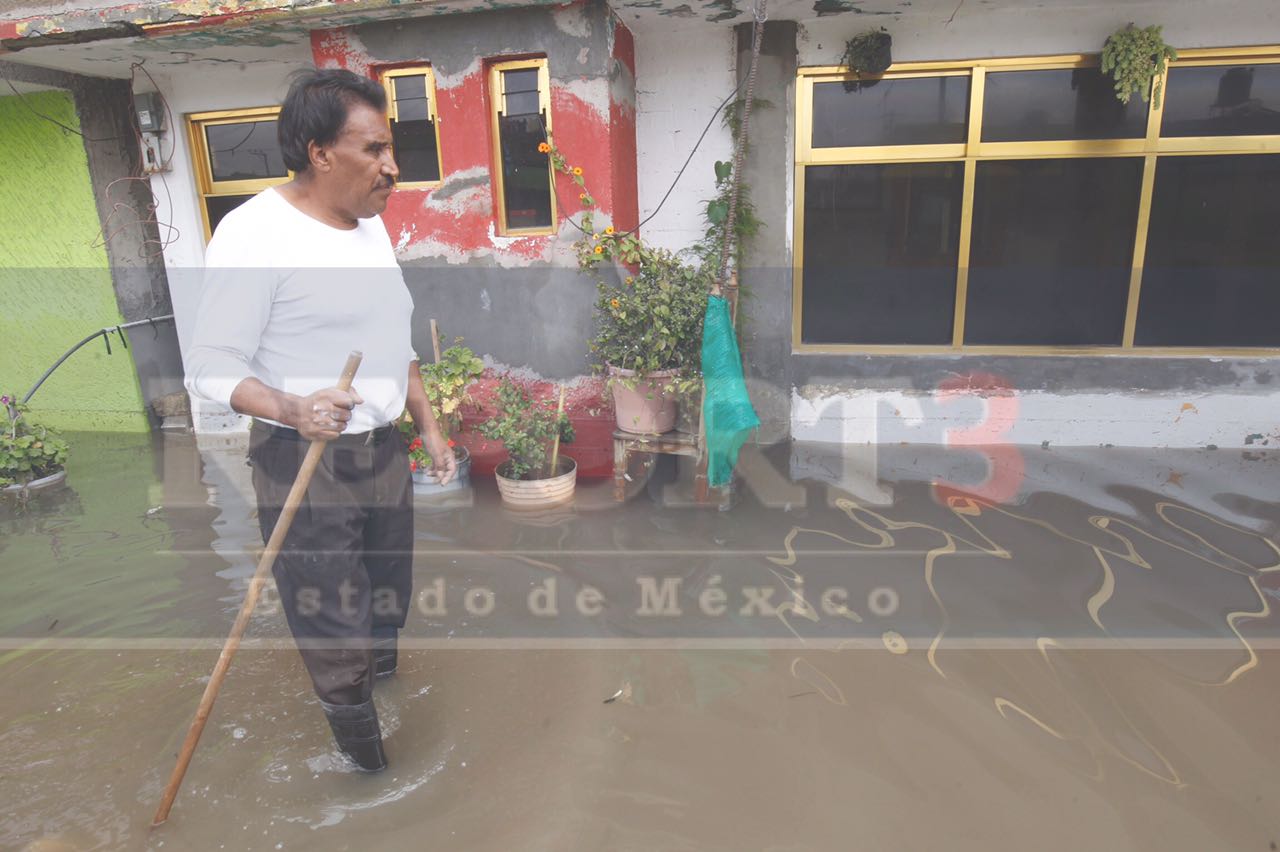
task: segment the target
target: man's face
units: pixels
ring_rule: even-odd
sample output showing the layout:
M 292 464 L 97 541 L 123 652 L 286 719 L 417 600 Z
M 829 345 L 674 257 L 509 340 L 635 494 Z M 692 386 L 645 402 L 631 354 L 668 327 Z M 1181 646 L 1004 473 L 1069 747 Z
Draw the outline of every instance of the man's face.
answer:
M 350 105 L 346 122 L 335 141 L 327 150 L 330 166 L 326 177 L 343 212 L 356 218 L 367 218 L 383 212 L 399 174 L 392 152 L 392 138 L 384 113 L 362 102 L 355 102 Z

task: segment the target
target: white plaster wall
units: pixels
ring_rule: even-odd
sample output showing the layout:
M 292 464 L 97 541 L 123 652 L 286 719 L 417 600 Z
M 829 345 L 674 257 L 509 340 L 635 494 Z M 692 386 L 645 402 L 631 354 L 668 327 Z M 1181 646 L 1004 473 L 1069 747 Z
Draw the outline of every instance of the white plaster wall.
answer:
M 640 217 L 642 221 L 655 211 L 719 104 L 733 91 L 735 85 L 733 29 L 728 25 L 716 27 L 682 22 L 675 30 L 635 31 L 636 50 L 637 150 Z M 732 159 L 732 140 L 728 131 L 717 118 L 673 192 L 654 219 L 640 230 L 651 244 L 677 251 L 693 244 L 703 235 L 705 202 L 714 196 L 714 161 Z
M 843 391 L 806 387 L 792 390 L 792 427 L 794 440 L 850 444 L 912 444 L 957 445 L 1014 444 L 1018 445 L 1159 447 L 1178 448 L 1217 446 L 1223 448 L 1280 449 L 1280 393 L 1252 394 L 1223 392 L 1206 394 L 1133 392 L 1058 394 L 1050 392 L 1019 392 L 995 402 L 975 393 L 944 398 L 936 394 L 871 390 Z
M 838 65 L 847 38 L 871 27 L 885 27 L 893 37 L 894 61 L 919 61 L 1087 52 L 1098 53 L 1108 35 L 1131 21 L 1140 26 L 1161 24 L 1166 42 L 1181 48 L 1236 46 L 1280 43 L 1280 1 L 1266 0 L 1122 0 L 1079 2 L 1068 0 L 992 3 L 979 0 L 951 0 L 898 5 L 894 16 L 845 14 L 802 20 L 799 39 L 800 65 Z
M 161 225 L 161 238 L 171 240 L 163 251 L 180 345 L 184 351 L 189 341 L 200 294 L 205 243 L 197 184 L 191 160 L 185 115 L 196 112 L 275 105 L 280 103 L 287 89 L 287 77 L 293 70 L 313 66 L 309 44 L 301 42 L 294 45 L 273 48 L 268 59 L 243 63 L 194 62 L 174 68 L 166 75 L 152 74 L 168 104 L 173 125 L 164 136 L 162 153 L 167 157 L 172 149 L 171 170 L 151 177 L 152 191 L 158 201 L 156 216 Z M 193 399 L 193 419 L 199 432 L 210 433 L 247 430 L 247 420 L 227 409 Z M 151 87 L 146 80 L 140 91 Z

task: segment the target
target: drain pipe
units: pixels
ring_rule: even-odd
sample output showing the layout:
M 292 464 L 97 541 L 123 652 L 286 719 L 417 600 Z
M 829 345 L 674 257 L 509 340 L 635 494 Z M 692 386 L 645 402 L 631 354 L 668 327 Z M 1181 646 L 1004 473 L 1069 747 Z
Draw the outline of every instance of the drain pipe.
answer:
M 124 330 L 150 324 L 154 331 L 156 323 L 175 319 L 173 313 L 160 316 L 129 322 L 100 329 L 87 336 L 64 353 L 40 378 L 21 400 L 25 405 L 41 386 L 63 362 L 78 350 L 90 342 L 99 337 L 103 338 L 108 355 L 112 354 L 110 335 L 113 331 L 119 336 L 121 344 L 125 349 L 129 349 Z

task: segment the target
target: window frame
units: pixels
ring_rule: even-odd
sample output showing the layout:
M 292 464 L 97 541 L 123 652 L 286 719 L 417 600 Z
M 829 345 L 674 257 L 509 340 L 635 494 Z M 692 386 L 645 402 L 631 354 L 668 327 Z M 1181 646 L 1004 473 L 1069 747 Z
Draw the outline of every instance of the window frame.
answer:
M 190 153 L 199 197 L 199 206 L 206 245 L 212 236 L 207 201 L 209 197 L 255 194 L 267 188 L 288 182 L 294 176 L 291 170 L 284 177 L 233 181 L 217 181 L 213 179 L 212 163 L 204 129 L 209 126 L 251 123 L 266 118 L 277 120 L 282 107 L 277 105 L 191 113 L 185 116 Z
M 1162 156 L 1254 154 L 1280 154 L 1280 136 L 1160 137 L 1163 108 L 1149 104 L 1145 138 L 1016 142 L 983 142 L 981 138 L 986 76 L 987 72 L 1070 69 L 1099 66 L 1098 54 L 1069 54 L 1049 56 L 897 63 L 882 74 L 861 78 L 881 80 L 945 76 L 970 77 L 967 141 L 963 144 L 812 148 L 814 83 L 860 79 L 841 65 L 799 68 L 795 96 L 795 151 L 792 272 L 792 352 L 796 354 L 907 354 L 1206 356 L 1280 357 L 1278 347 L 1159 347 L 1134 345 L 1157 161 Z M 974 193 L 978 162 L 994 160 L 1092 158 L 1096 157 L 1129 157 L 1142 159 L 1137 226 L 1121 344 L 1117 346 L 984 345 L 966 344 L 963 340 L 973 228 Z M 802 339 L 806 169 L 810 166 L 884 164 L 905 162 L 956 162 L 964 166 L 952 341 L 949 345 L 804 343 Z M 1189 66 L 1280 64 L 1280 46 L 1180 50 L 1178 60 L 1169 63 L 1158 83 L 1164 90 L 1170 69 Z
M 497 61 L 489 64 L 489 80 L 491 151 L 492 156 L 491 165 L 494 183 L 497 219 L 497 235 L 502 236 L 517 237 L 555 235 L 558 230 L 558 209 L 554 170 L 548 158 L 548 178 L 550 193 L 550 213 L 551 225 L 547 227 L 511 229 L 507 225 L 504 173 L 500 136 L 499 114 L 503 104 L 502 71 L 537 69 L 539 105 L 544 117 L 546 131 L 549 138 L 553 131 L 550 97 L 550 83 L 547 57 L 522 59 Z
M 428 112 L 435 133 L 437 170 L 440 177 L 433 181 L 397 181 L 396 189 L 430 189 L 438 187 L 442 184 L 444 176 L 440 130 L 440 119 L 438 109 L 434 71 L 430 65 L 424 64 L 383 68 L 377 70 L 379 83 L 383 86 L 387 99 L 387 108 L 386 112 L 388 128 L 391 129 L 391 122 L 398 119 L 393 80 L 400 77 L 424 76 L 428 103 Z

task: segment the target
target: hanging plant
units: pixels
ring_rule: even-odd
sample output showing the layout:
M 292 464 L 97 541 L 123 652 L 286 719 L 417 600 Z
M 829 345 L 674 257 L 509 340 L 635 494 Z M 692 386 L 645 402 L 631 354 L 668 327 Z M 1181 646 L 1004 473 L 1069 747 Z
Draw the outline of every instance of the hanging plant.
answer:
M 880 75 L 892 65 L 892 36 L 883 28 L 866 31 L 847 41 L 844 53 L 841 58 L 841 64 L 846 66 L 850 72 L 859 75 Z M 876 85 L 877 80 L 846 80 L 844 85 L 847 92 Z
M 1158 109 L 1161 103 L 1162 89 L 1161 81 L 1168 61 L 1177 59 L 1177 52 L 1164 42 L 1160 25 L 1138 28 L 1132 22 L 1107 38 L 1102 53 L 1101 70 L 1114 78 L 1116 97 L 1127 105 L 1133 93 L 1138 93 L 1145 103 L 1154 86 L 1154 106 Z

